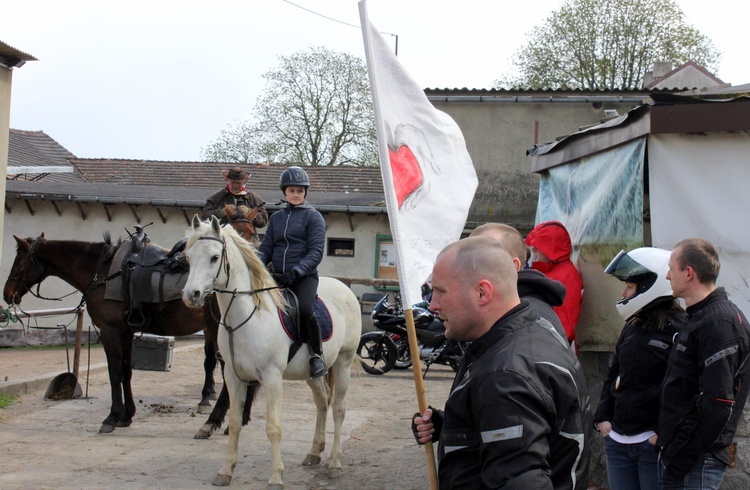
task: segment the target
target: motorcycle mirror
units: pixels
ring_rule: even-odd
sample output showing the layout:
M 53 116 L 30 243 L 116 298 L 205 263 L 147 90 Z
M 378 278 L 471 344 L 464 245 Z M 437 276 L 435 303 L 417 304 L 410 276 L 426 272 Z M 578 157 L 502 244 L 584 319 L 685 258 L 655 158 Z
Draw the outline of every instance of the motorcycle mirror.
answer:
M 377 302 L 373 308 L 371 315 L 371 319 L 375 319 L 382 310 L 388 308 L 388 302 L 387 304 L 388 295 L 386 294 Z

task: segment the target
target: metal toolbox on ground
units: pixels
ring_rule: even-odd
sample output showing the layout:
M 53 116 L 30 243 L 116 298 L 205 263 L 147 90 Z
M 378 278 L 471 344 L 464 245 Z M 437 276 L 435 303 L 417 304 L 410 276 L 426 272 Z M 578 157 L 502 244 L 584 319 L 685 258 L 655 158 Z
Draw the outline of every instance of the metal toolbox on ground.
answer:
M 170 371 L 172 362 L 175 338 L 172 336 L 161 336 L 149 334 L 143 334 L 135 336 L 133 347 L 133 352 L 132 359 L 133 369 L 143 370 L 164 371 Z

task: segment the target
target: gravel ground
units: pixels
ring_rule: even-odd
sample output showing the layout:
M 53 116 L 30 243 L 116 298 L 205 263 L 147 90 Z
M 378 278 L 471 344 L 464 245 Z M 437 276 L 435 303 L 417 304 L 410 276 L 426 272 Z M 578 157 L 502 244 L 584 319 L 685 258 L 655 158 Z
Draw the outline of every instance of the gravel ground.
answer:
M 47 383 L 27 383 L 28 393 L 20 395 L 20 402 L 0 411 L 0 489 L 36 488 L 176 488 L 185 489 L 209 487 L 224 458 L 227 437 L 219 433 L 206 440 L 192 439 L 207 417 L 196 412 L 202 378 L 202 350 L 200 341 L 184 343 L 177 341 L 170 372 L 134 370 L 133 385 L 138 410 L 131 428 L 117 428 L 113 434 L 99 434 L 98 430 L 110 407 L 109 385 L 102 352 L 92 355 L 92 364 L 100 367 L 91 371 L 88 381 L 88 398 L 59 401 L 42 400 Z M 314 424 L 314 407 L 309 389 L 303 382 L 286 382 L 284 386 L 282 453 L 286 469 L 284 480 L 288 489 L 429 489 L 424 449 L 416 445 L 408 428 L 410 416 L 417 408 L 412 372 L 408 371 L 390 371 L 384 376 L 358 375 L 353 377 L 347 399 L 348 411 L 343 430 L 344 472 L 340 480 L 327 479 L 324 463 L 319 467 L 302 467 L 301 463 L 311 443 Z M 265 400 L 261 390 L 250 425 L 242 430 L 240 444 L 240 458 L 230 487 L 265 488 L 270 471 L 270 445 L 265 435 Z M 66 371 L 65 351 L 0 351 L 0 381 L 36 378 Z M 442 407 L 454 374 L 450 368 L 438 366 L 430 369 L 424 382 L 429 404 Z M 84 348 L 78 380 L 85 391 L 87 353 Z M 332 438 L 332 421 L 329 414 L 328 444 Z

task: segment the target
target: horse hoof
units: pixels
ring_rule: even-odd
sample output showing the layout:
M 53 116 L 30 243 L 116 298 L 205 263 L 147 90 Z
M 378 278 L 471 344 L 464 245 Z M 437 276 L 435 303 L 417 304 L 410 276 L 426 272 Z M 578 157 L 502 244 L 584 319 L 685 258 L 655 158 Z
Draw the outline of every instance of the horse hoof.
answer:
M 99 432 L 100 433 L 111 433 L 115 430 L 115 426 L 107 424 L 104 424 L 100 427 Z
M 308 454 L 305 458 L 302 463 L 303 466 L 314 466 L 320 464 L 321 460 L 320 456 L 315 456 Z
M 232 476 L 217 474 L 213 480 L 212 483 L 213 486 L 229 486 L 231 482 L 232 478 Z
M 284 490 L 285 487 L 283 483 L 281 484 L 270 484 L 266 487 L 270 490 Z
M 229 429 L 230 428 L 226 427 L 223 433 L 225 435 L 229 435 Z
M 342 468 L 329 468 L 328 471 L 328 477 L 331 479 L 337 479 L 341 477 L 343 473 L 343 472 Z
M 209 404 L 199 404 L 197 409 L 197 413 L 202 414 L 210 414 L 211 412 L 211 405 Z
M 194 439 L 206 439 L 210 438 L 211 434 L 211 432 L 201 429 L 194 435 Z
M 116 423 L 116 427 L 122 428 L 124 427 L 128 427 L 132 424 L 132 420 L 126 420 L 124 421 L 117 421 Z

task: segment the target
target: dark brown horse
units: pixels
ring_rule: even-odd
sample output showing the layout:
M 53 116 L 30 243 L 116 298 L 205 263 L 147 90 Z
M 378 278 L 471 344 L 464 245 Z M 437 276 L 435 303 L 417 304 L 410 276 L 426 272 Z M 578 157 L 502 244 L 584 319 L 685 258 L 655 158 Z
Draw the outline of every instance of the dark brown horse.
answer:
M 99 432 L 112 432 L 117 427 L 126 427 L 130 425 L 136 410 L 131 387 L 133 330 L 126 324 L 126 305 L 121 301 L 105 299 L 105 282 L 117 245 L 113 244 L 107 231 L 102 242 L 92 242 L 65 240 L 47 240 L 43 234 L 35 239 L 14 237 L 17 243 L 17 254 L 4 289 L 4 299 L 9 304 L 20 304 L 22 298 L 31 288 L 50 276 L 58 277 L 83 293 L 83 299 L 93 323 L 99 328 L 108 363 L 112 401 L 110 413 L 103 422 Z M 216 302 L 208 302 L 203 309 L 194 309 L 186 307 L 180 298 L 166 303 L 144 305 L 151 320 L 150 325 L 144 332 L 158 335 L 183 336 L 203 330 L 206 337 L 206 359 L 204 363 L 206 375 L 201 404 L 210 405 L 208 398 L 214 391 L 213 374 L 217 361 L 218 308 L 213 314 L 210 309 Z

